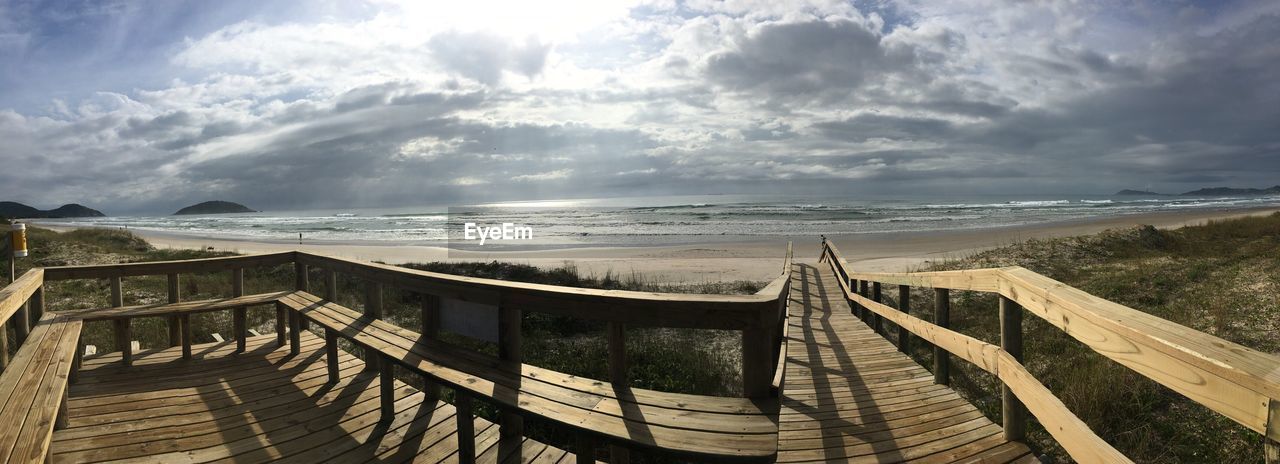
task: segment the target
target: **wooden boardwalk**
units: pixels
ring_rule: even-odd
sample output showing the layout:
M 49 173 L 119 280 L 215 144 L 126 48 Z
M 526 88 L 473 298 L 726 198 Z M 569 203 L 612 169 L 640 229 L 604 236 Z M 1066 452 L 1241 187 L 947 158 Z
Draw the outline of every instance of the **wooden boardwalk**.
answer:
M 233 355 L 234 341 L 193 346 L 194 361 L 183 361 L 178 347 L 136 355 L 133 368 L 121 365 L 119 352 L 85 359 L 79 381 L 70 388 L 69 427 L 54 432 L 52 462 L 119 460 L 135 462 L 373 462 L 456 462 L 457 440 L 453 405 L 441 401 L 425 402 L 423 393 L 396 381 L 396 418 L 388 425 L 379 423 L 379 387 L 377 371 L 364 371 L 364 362 L 341 350 L 341 382 L 328 386 L 323 339 L 302 330 L 302 350 L 298 356 L 290 356 L 288 347 L 277 347 L 274 336 L 250 337 L 245 354 Z M 498 455 L 510 456 L 498 446 L 498 426 L 479 417 L 475 421 L 476 462 L 498 462 Z M 522 462 L 573 462 L 575 455 L 526 439 L 522 447 Z
M 1002 429 L 948 387 L 935 384 L 933 375 L 853 315 L 831 270 L 797 263 L 793 273 L 785 385 L 781 400 L 778 462 L 958 462 L 1036 462 L 1030 451 L 1024 444 L 1007 442 L 1002 437 Z

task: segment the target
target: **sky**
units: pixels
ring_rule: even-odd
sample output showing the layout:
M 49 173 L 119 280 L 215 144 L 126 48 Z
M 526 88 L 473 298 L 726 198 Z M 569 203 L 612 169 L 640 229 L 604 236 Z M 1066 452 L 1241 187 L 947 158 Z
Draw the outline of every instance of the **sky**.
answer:
M 1280 2 L 892 0 L 869 1 L 462 1 L 0 1 L 0 198 L 48 208 L 75 201 L 113 214 L 167 212 L 198 201 L 222 198 L 265 210 L 430 205 L 500 200 L 721 193 L 771 193 L 835 195 L 1106 194 L 1124 188 L 1177 192 L 1208 186 L 1267 187 L 1280 181 Z

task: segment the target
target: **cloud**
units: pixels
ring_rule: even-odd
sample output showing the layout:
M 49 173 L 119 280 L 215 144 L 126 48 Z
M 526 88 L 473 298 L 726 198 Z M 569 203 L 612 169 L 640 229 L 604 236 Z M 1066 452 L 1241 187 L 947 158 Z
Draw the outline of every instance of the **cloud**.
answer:
M 836 19 L 786 23 L 766 23 L 751 30 L 728 50 L 711 55 L 707 60 L 706 73 L 709 80 L 729 90 L 759 92 L 770 98 L 803 97 L 830 100 L 838 99 L 885 76 L 906 71 L 913 65 L 914 57 L 909 48 L 886 46 L 878 32 L 871 29 L 870 25 L 849 19 Z
M 0 170 L 0 197 L 48 207 L 67 202 L 87 203 L 111 213 L 164 212 L 194 201 L 226 196 L 268 210 L 503 200 L 498 184 L 518 181 L 526 198 L 725 192 L 841 193 L 878 192 L 1107 192 L 1138 185 L 1169 191 L 1189 190 L 1204 182 L 1271 186 L 1280 164 L 1280 19 L 1273 8 L 1247 3 L 1191 13 L 1170 6 L 1040 2 L 777 2 L 596 3 L 580 9 L 519 4 L 484 17 L 485 6 L 427 7 L 411 2 L 354 3 L 315 8 L 312 3 L 252 2 L 80 9 L 22 3 L 0 7 L 0 62 L 0 160 L 19 169 Z

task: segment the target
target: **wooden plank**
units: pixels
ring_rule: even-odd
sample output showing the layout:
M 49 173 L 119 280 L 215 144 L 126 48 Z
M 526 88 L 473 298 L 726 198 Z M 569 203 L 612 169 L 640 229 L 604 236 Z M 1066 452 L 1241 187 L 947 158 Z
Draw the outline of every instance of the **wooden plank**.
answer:
M 0 462 L 25 461 L 27 457 L 13 455 L 20 443 L 30 437 L 25 435 L 40 429 L 41 422 L 50 427 L 55 413 L 54 409 L 42 409 L 35 404 L 41 399 L 42 388 L 51 388 L 55 385 L 49 374 L 57 371 L 50 368 L 58 363 L 58 341 L 70 326 L 66 324 L 54 323 L 54 318 L 50 316 L 41 320 L 31 334 L 29 343 L 20 348 L 13 358 L 10 368 L 0 375 L 0 399 L 4 400 L 0 413 L 8 422 L 7 427 L 0 427 Z
M 30 392 L 33 401 L 10 459 L 14 461 L 36 462 L 44 460 L 49 450 L 52 434 L 55 428 L 64 428 L 66 424 L 66 396 L 69 374 L 74 356 L 74 350 L 79 340 L 82 327 L 82 321 L 70 321 L 59 318 L 53 323 L 64 327 L 59 338 L 46 337 L 45 342 L 54 344 L 54 352 L 43 375 L 44 381 L 38 391 Z

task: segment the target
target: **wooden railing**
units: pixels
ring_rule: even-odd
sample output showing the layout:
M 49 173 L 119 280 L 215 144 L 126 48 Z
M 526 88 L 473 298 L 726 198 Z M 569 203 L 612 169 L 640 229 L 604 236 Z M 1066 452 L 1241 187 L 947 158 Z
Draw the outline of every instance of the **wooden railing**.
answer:
M 1097 297 L 1020 267 L 951 271 L 902 273 L 853 272 L 834 243 L 823 238 L 821 260 L 827 262 L 840 280 L 841 286 L 854 311 L 883 335 L 883 319 L 899 326 L 899 348 L 907 352 L 912 334 L 934 346 L 934 375 L 939 384 L 949 383 L 949 354 L 963 359 L 996 376 L 1003 383 L 1003 418 L 1006 439 L 1023 440 L 1027 410 L 1031 413 L 1073 458 L 1081 462 L 1129 462 L 1127 458 L 1096 435 L 1022 365 L 1022 309 L 1051 323 L 1091 349 L 1265 436 L 1267 462 L 1280 462 L 1280 357 L 1251 349 Z M 949 329 L 949 290 L 979 291 L 1000 295 L 1001 344 L 997 346 Z M 909 314 L 909 287 L 933 288 L 936 295 L 933 322 Z M 882 284 L 899 286 L 899 309 L 880 303 Z
M 745 397 L 773 400 L 782 387 L 786 351 L 785 334 L 792 255 L 789 243 L 781 274 L 755 295 L 719 295 L 681 294 L 576 288 L 457 276 L 300 252 L 290 252 L 177 261 L 58 267 L 31 270 L 0 292 L 0 316 L 25 315 L 24 303 L 29 299 L 42 309 L 44 282 L 77 279 L 107 279 L 111 287 L 110 306 L 120 311 L 99 317 L 115 321 L 115 338 L 124 363 L 131 363 L 131 317 L 164 317 L 168 320 L 170 346 L 182 346 L 183 358 L 191 358 L 190 312 L 234 310 L 234 334 L 243 351 L 246 327 L 244 302 L 260 296 L 266 301 L 271 294 L 244 296 L 244 269 L 294 264 L 294 290 L 309 292 L 311 270 L 322 269 L 325 298 L 337 301 L 339 273 L 365 281 L 364 317 L 381 318 L 383 313 L 382 289 L 390 287 L 427 295 L 422 306 L 422 337 L 434 339 L 441 328 L 442 300 L 450 299 L 497 308 L 497 343 L 499 360 L 520 364 L 521 358 L 521 318 L 524 312 L 541 312 L 607 323 L 609 381 L 615 385 L 628 385 L 624 332 L 627 326 L 734 330 L 742 332 L 742 386 Z M 149 307 L 123 307 L 123 277 L 167 275 L 168 282 L 168 305 L 156 305 L 155 311 L 182 308 L 171 313 L 149 312 Z M 182 302 L 180 274 L 226 271 L 233 290 L 232 298 Z M 287 324 L 294 338 L 307 322 L 277 305 L 277 337 L 284 346 Z M 521 418 L 513 411 L 500 411 L 504 434 L 522 432 Z M 82 310 L 78 316 L 93 321 L 93 310 Z M 24 318 L 20 326 L 30 327 Z
M 9 342 L 4 324 L 12 324 L 15 329 L 16 345 L 21 345 L 27 337 L 34 321 L 38 320 L 44 311 L 44 273 L 42 269 L 33 269 L 28 271 L 11 283 L 0 290 L 0 371 L 7 367 L 8 361 Z

